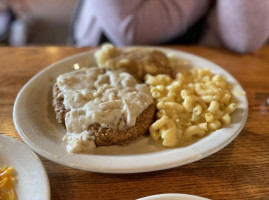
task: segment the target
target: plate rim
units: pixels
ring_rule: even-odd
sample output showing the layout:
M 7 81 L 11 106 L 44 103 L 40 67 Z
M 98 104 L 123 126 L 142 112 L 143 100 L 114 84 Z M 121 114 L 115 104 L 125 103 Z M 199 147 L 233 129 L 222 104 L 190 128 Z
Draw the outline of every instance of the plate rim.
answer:
M 248 102 L 245 96 L 245 116 L 242 120 L 236 132 L 224 141 L 218 146 L 214 147 L 203 153 L 203 155 L 195 158 L 190 159 L 182 163 L 182 161 L 174 161 L 169 163 L 169 165 L 165 164 L 137 168 L 117 169 L 95 167 L 81 166 L 80 165 L 60 160 L 54 156 L 52 156 L 45 150 L 40 148 L 25 135 L 25 133 L 20 129 L 18 119 L 16 114 L 18 107 L 19 100 L 25 89 L 36 79 L 42 74 L 47 71 L 53 68 L 62 63 L 68 62 L 72 62 L 74 60 L 87 55 L 91 56 L 90 55 L 98 49 L 87 51 L 69 56 L 51 64 L 40 71 L 31 78 L 27 82 L 22 88 L 18 94 L 15 101 L 13 109 L 13 114 L 14 124 L 16 129 L 20 136 L 23 140 L 31 149 L 39 154 L 44 157 L 50 160 L 59 164 L 77 169 L 94 172 L 103 173 L 115 173 L 119 174 L 148 172 L 153 171 L 168 169 L 184 165 L 200 160 L 213 154 L 222 149 L 234 140 L 239 134 L 243 128 L 246 122 L 248 114 Z M 243 89 L 240 83 L 227 71 L 223 68 L 217 64 L 205 58 L 198 56 L 194 54 L 171 48 L 160 47 L 144 46 L 127 46 L 129 47 L 122 47 L 126 49 L 133 48 L 147 48 L 156 49 L 164 51 L 168 53 L 178 53 L 184 56 L 194 58 L 204 62 L 208 63 L 221 70 L 228 74 L 231 78 L 235 80 L 238 86 Z M 149 153 L 135 155 L 138 157 L 140 157 L 148 154 Z M 113 156 L 116 157 L 124 157 L 127 155 L 121 155 L 119 156 Z M 153 154 L 156 153 L 160 154 L 164 152 L 153 152 Z M 99 155 L 90 155 L 94 157 Z M 130 157 L 134 155 L 128 155 Z
M 26 157 L 30 158 L 31 160 L 36 162 L 40 164 L 40 168 L 42 173 L 41 175 L 44 179 L 42 180 L 45 182 L 44 186 L 46 187 L 41 190 L 46 192 L 45 193 L 41 195 L 46 198 L 44 199 L 50 200 L 51 198 L 51 191 L 50 184 L 47 172 L 43 164 L 43 163 L 37 154 L 30 149 L 29 146 L 24 143 L 13 137 L 2 134 L 0 134 L 0 141 L 2 137 L 2 139 L 8 141 L 9 144 L 4 144 L 3 146 L 15 144 L 13 145 L 17 145 L 16 148 L 24 149 L 25 153 L 26 153 Z M 16 168 L 15 169 L 16 171 Z M 39 177 L 40 179 L 40 176 Z
M 191 194 L 179 193 L 161 193 L 159 194 L 158 194 L 147 196 L 140 198 L 136 199 L 139 200 L 155 200 L 155 198 L 158 198 L 157 200 L 161 200 L 159 198 L 169 198 L 167 197 L 171 198 L 175 197 L 186 198 L 189 200 L 193 199 L 194 200 L 211 200 L 209 199 L 204 197 Z

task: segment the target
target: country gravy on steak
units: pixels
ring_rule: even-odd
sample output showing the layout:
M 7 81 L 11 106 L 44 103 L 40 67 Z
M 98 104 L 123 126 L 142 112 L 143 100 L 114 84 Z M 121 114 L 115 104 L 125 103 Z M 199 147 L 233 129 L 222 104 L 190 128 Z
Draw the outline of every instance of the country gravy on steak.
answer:
M 67 151 L 71 153 L 78 152 L 89 152 L 95 148 L 94 135 L 90 133 L 88 129 L 90 125 L 97 123 L 102 127 L 104 127 L 122 130 L 135 125 L 137 117 L 153 103 L 153 99 L 147 86 L 138 82 L 133 76 L 125 72 L 115 71 L 107 71 L 93 67 L 91 68 L 84 68 L 60 75 L 57 79 L 56 83 L 60 91 L 57 97 L 62 97 L 64 106 L 67 111 L 65 115 L 65 124 L 67 133 L 64 137 Z

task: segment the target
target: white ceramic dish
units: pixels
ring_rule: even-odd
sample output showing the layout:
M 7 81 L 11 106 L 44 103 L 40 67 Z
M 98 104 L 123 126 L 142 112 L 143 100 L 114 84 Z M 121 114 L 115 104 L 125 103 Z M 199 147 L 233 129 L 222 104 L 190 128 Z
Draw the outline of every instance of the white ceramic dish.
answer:
M 192 195 L 184 194 L 170 193 L 168 194 L 162 194 L 154 195 L 150 196 L 137 199 L 138 200 L 210 200 L 206 198 L 205 198 Z
M 248 106 L 246 95 L 237 96 L 238 104 L 238 109 L 233 114 L 233 123 L 230 125 L 214 132 L 207 136 L 187 146 L 183 147 L 170 149 L 161 147 L 156 145 L 147 137 L 142 137 L 136 141 L 124 147 L 120 146 L 98 147 L 90 154 L 68 154 L 62 141 L 65 131 L 56 121 L 51 102 L 51 88 L 58 75 L 73 70 L 78 67 L 89 66 L 94 63 L 93 58 L 93 52 L 86 52 L 62 60 L 55 63 L 46 68 L 33 77 L 20 91 L 15 102 L 13 116 L 16 129 L 26 144 L 37 153 L 57 163 L 83 170 L 108 173 L 132 173 L 153 171 L 175 167 L 187 164 L 201 159 L 218 151 L 230 143 L 240 132 L 244 125 L 247 118 Z M 167 53 L 173 53 L 174 57 L 179 57 L 190 62 L 191 65 L 197 66 L 202 68 L 209 67 L 213 73 L 218 73 L 226 76 L 228 81 L 233 85 L 235 91 L 243 91 L 239 83 L 227 72 L 217 65 L 202 58 L 188 53 L 162 48 L 157 48 Z
M 41 162 L 35 153 L 30 150 L 26 145 L 19 141 L 13 138 L 5 136 L 0 134 L 0 165 L 1 169 L 4 165 L 13 166 L 15 169 L 15 173 L 17 180 L 15 187 L 16 192 L 18 199 L 39 200 L 50 200 L 50 188 L 48 178 L 45 170 Z

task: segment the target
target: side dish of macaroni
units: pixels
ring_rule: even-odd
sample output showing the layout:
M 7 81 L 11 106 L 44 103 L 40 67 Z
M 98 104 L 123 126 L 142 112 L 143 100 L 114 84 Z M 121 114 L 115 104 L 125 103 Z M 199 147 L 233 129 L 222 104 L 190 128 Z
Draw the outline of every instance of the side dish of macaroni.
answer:
M 230 87 L 225 78 L 218 74 L 214 74 L 207 68 L 203 69 L 197 68 L 191 68 L 193 69 L 179 71 L 173 80 L 169 75 L 160 74 L 155 76 L 149 75 L 145 75 L 145 82 L 150 88 L 151 93 L 156 102 L 157 111 L 157 119 L 150 127 L 149 131 L 152 138 L 157 141 L 161 140 L 163 146 L 170 147 L 174 146 L 183 141 L 187 141 L 191 139 L 195 136 L 204 136 L 210 132 L 219 129 L 222 125 L 231 124 L 231 113 L 234 112 L 237 106 L 236 103 L 232 102 L 232 96 Z
M 0 199 L 3 200 L 14 200 L 16 199 L 16 195 L 15 190 L 13 185 L 16 180 L 15 176 L 13 176 L 14 168 L 12 167 L 7 167 L 7 165 L 6 165 L 1 169 L 0 167 Z

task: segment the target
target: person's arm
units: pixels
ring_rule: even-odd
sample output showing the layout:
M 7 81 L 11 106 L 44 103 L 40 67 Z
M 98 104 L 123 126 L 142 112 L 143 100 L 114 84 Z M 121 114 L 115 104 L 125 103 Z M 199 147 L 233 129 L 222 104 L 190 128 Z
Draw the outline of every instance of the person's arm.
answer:
M 95 16 L 99 25 L 104 31 L 107 37 L 113 42 L 118 45 L 141 44 L 155 44 L 167 41 L 183 33 L 206 12 L 208 4 L 208 0 L 187 0 L 189 1 L 181 0 L 136 0 L 132 1 L 124 0 L 90 0 L 85 2 L 86 7 L 90 8 Z
M 262 46 L 268 40 L 269 36 L 269 1 L 259 0 L 220 0 L 216 2 L 216 7 L 214 28 L 218 38 L 224 46 L 231 50 L 241 53 L 247 53 L 252 52 Z

